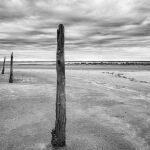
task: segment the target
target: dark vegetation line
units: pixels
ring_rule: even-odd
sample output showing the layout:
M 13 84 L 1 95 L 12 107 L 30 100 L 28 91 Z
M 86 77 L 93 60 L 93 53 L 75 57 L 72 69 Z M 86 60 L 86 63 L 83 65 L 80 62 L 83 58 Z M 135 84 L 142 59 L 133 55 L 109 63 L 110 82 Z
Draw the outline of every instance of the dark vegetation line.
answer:
M 150 65 L 150 61 L 65 61 L 65 64 L 68 65 Z M 56 61 L 14 61 L 14 65 L 22 66 L 23 65 L 44 65 L 42 66 L 47 65 L 56 65 Z M 7 61 L 5 65 L 8 66 L 9 66 L 10 62 L 11 61 Z M 2 67 L 3 62 L 1 60 L 0 64 Z

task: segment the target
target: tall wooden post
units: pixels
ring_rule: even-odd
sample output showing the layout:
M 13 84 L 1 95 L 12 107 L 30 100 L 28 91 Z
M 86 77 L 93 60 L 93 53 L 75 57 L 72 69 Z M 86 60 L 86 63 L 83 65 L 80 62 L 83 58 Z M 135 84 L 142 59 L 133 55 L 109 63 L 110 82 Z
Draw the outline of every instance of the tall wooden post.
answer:
M 13 83 L 13 53 L 12 51 L 11 56 L 10 69 L 10 74 L 9 83 Z
M 57 86 L 56 103 L 56 114 L 55 129 L 53 129 L 51 133 L 52 133 L 52 138 L 51 143 L 53 147 L 62 147 L 66 145 L 66 105 L 65 88 L 65 69 L 64 52 L 64 40 L 65 42 L 64 33 L 64 27 L 61 23 L 57 31 L 57 58 L 56 62 L 57 78 Z
M 4 57 L 3 67 L 1 75 L 2 74 L 6 73 L 5 72 L 5 63 L 6 57 Z

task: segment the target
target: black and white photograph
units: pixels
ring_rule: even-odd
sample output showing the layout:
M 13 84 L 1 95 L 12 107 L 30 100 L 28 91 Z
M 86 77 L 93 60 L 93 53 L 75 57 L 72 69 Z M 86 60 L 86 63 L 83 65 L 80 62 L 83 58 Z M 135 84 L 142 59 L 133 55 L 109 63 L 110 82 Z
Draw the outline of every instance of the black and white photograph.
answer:
M 150 150 L 150 0 L 0 0 L 0 150 Z

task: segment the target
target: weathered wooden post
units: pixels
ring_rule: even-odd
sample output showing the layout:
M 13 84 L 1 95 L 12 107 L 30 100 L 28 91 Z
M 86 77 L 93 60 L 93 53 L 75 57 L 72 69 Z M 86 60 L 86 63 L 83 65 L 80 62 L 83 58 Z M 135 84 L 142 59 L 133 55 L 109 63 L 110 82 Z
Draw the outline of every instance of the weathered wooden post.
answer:
M 10 69 L 10 74 L 9 83 L 13 83 L 13 53 L 12 51 L 11 56 Z
M 60 23 L 59 28 L 57 31 L 57 58 L 56 62 L 57 78 L 57 86 L 56 103 L 56 114 L 55 129 L 53 129 L 51 133 L 52 133 L 52 138 L 51 143 L 53 147 L 62 147 L 66 145 L 66 105 L 65 88 L 65 69 L 64 52 L 64 43 L 65 39 L 64 34 L 64 27 L 62 23 L 61 25 Z
M 4 57 L 3 67 L 1 75 L 2 74 L 6 73 L 5 72 L 5 63 L 6 57 Z

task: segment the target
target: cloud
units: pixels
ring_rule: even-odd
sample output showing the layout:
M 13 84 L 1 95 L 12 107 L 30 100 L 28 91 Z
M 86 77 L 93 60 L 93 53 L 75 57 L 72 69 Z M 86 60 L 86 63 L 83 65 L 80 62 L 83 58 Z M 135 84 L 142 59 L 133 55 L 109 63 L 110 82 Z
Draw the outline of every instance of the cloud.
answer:
M 134 47 L 138 50 L 134 52 L 135 59 L 139 49 L 141 50 L 142 48 L 149 47 L 150 39 L 149 41 L 150 31 L 150 2 L 147 0 L 78 0 L 10 0 L 8 1 L 4 0 L 0 0 L 0 54 L 3 48 L 7 50 L 12 49 L 16 52 L 21 49 L 24 54 L 27 50 L 32 51 L 31 58 L 32 58 L 34 50 L 40 60 L 41 51 L 43 50 L 43 56 L 46 52 L 55 51 L 56 47 L 56 33 L 57 27 L 59 23 L 63 23 L 65 25 L 66 35 L 66 51 L 71 55 L 78 52 L 79 55 L 83 55 L 84 51 L 88 57 L 92 55 L 102 52 L 102 48 L 106 51 L 107 48 L 112 50 L 109 55 L 111 56 L 114 52 L 118 57 L 115 59 L 120 58 L 121 53 L 126 58 L 132 54 L 127 49 L 131 49 Z M 148 58 L 141 54 L 141 61 Z M 120 47 L 120 52 L 115 50 Z M 122 49 L 124 48 L 126 49 L 126 54 Z M 109 58 L 107 54 L 106 56 Z

